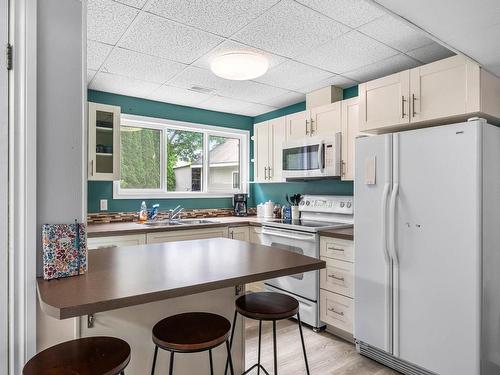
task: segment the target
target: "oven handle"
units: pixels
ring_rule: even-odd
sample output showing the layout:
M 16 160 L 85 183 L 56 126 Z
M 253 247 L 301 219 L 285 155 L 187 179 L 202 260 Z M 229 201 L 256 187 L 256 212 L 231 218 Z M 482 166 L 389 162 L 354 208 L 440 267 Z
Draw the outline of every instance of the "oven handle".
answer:
M 309 241 L 313 242 L 316 241 L 316 235 L 314 234 L 301 234 L 293 233 L 289 231 L 271 230 L 264 227 L 262 230 L 262 234 L 264 235 L 268 235 L 286 238 L 293 239 Z

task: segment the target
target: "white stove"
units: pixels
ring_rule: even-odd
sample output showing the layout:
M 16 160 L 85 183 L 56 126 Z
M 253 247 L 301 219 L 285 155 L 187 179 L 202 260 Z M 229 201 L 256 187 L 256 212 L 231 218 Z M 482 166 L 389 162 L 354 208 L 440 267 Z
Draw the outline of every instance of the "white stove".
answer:
M 321 196 L 305 195 L 298 206 L 302 219 L 294 221 L 274 220 L 263 223 L 262 236 L 263 244 L 320 259 L 319 230 L 347 227 L 353 225 L 353 196 Z M 319 271 L 313 271 L 304 273 L 272 279 L 265 282 L 266 290 L 284 293 L 291 295 L 299 301 L 301 320 L 317 331 L 325 325 L 319 320 Z

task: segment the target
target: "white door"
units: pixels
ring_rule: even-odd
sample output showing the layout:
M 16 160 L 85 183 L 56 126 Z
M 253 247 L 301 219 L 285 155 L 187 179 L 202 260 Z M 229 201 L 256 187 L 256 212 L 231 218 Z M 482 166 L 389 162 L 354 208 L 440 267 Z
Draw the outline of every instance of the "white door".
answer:
M 399 306 L 395 303 L 394 323 L 395 327 L 395 353 L 399 352 L 400 358 L 418 365 L 440 375 L 480 375 L 479 349 L 480 345 L 481 267 L 481 240 L 480 217 L 481 213 L 480 126 L 475 122 L 400 133 L 394 136 L 394 181 L 400 184 L 396 201 L 396 234 L 395 249 L 399 279 L 395 278 L 395 294 L 399 289 Z M 356 263 L 360 259 L 356 252 Z
M 254 129 L 254 181 L 266 181 L 268 177 L 269 155 L 269 146 L 270 142 L 269 137 L 269 126 L 267 121 L 261 123 L 255 124 Z
M 286 116 L 287 140 L 294 139 L 300 139 L 310 135 L 310 120 L 309 116 L 311 111 L 303 111 L 292 114 Z
M 0 223 L 0 374 L 8 374 L 8 266 L 8 165 L 8 74 L 5 56 L 0 59 L 0 167 L 0 216 L 3 218 Z M 3 53 L 8 41 L 8 0 L 0 0 L 0 45 Z
M 356 256 L 355 267 L 355 320 L 354 337 L 370 345 L 390 353 L 392 349 L 392 324 L 391 320 L 392 304 L 391 265 L 388 257 L 386 236 L 387 230 L 386 210 L 392 181 L 392 135 L 382 135 L 373 137 L 360 138 L 356 140 L 356 158 L 354 199 L 355 203 L 354 210 L 355 252 Z
M 269 121 L 269 134 L 270 138 L 269 147 L 269 159 L 270 163 L 269 170 L 269 176 L 270 180 L 275 181 L 282 181 L 282 162 L 283 158 L 282 154 L 283 144 L 286 139 L 286 126 L 285 117 L 281 117 Z
M 334 134 L 341 131 L 341 101 L 340 101 L 311 109 L 311 128 L 310 126 L 312 136 L 321 136 L 327 138 L 333 138 Z
M 378 129 L 407 124 L 410 122 L 409 103 L 409 69 L 405 71 L 364 83 L 359 86 L 360 114 L 360 127 L 362 131 L 374 131 Z

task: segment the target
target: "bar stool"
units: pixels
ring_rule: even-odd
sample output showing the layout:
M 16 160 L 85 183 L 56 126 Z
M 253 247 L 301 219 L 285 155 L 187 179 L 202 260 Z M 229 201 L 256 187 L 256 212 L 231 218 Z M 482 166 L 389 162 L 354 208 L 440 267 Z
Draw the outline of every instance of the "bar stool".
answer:
M 70 374 L 85 375 L 123 375 L 125 369 L 130 361 L 131 351 L 129 344 L 120 339 L 111 337 L 89 337 L 68 341 L 51 347 L 37 354 L 28 361 L 24 367 L 23 371 L 23 375 L 66 375 Z
M 270 292 L 259 292 L 244 295 L 238 298 L 235 303 L 236 307 L 231 334 L 230 347 L 231 349 L 235 326 L 238 313 L 247 318 L 259 321 L 258 358 L 258 362 L 245 371 L 241 375 L 245 375 L 257 367 L 259 375 L 261 368 L 265 374 L 269 375 L 268 371 L 261 365 L 261 345 L 262 321 L 272 321 L 273 325 L 273 343 L 274 365 L 274 375 L 278 375 L 277 359 L 276 321 L 292 318 L 296 315 L 300 334 L 306 370 L 307 374 L 310 374 L 299 311 L 299 302 L 294 298 L 285 294 Z M 227 370 L 227 362 L 226 364 L 225 375 Z
M 152 369 L 150 374 L 154 375 L 158 351 L 159 348 L 170 352 L 169 375 L 173 375 L 174 353 L 193 353 L 205 351 L 209 351 L 210 371 L 211 375 L 214 375 L 213 365 L 212 350 L 225 342 L 227 353 L 227 363 L 229 363 L 231 375 L 234 375 L 234 371 L 229 344 L 229 334 L 231 327 L 230 321 L 220 315 L 204 312 L 189 312 L 168 317 L 155 324 L 152 331 L 152 336 L 155 347 Z

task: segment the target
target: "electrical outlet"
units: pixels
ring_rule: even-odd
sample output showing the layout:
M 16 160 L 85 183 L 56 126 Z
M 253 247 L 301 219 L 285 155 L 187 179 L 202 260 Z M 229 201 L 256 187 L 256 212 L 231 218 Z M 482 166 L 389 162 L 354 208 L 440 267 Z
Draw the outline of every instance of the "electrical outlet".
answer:
M 103 211 L 107 211 L 108 209 L 108 200 L 106 199 L 101 199 L 100 202 L 100 210 Z

